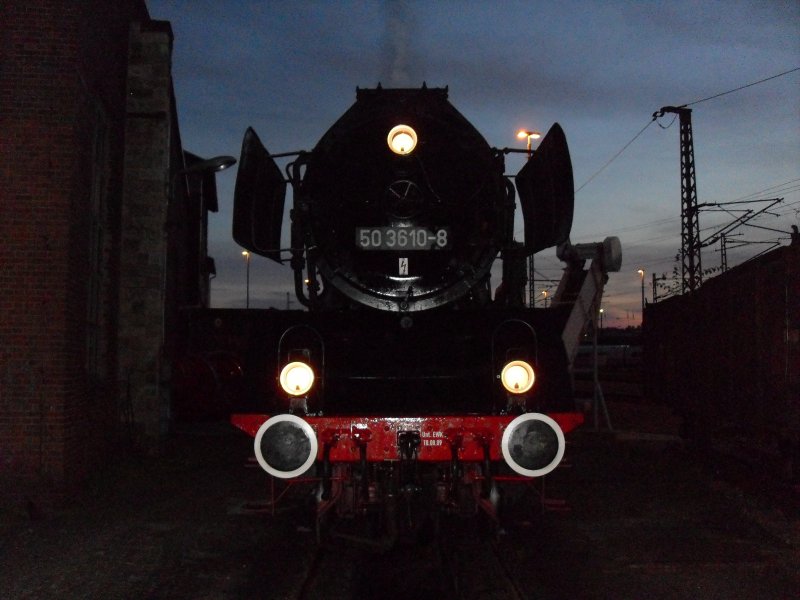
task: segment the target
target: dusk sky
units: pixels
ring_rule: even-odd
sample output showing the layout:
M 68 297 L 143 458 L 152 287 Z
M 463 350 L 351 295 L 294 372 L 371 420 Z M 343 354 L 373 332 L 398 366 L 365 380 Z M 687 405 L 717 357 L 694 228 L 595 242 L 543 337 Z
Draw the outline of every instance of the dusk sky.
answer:
M 170 21 L 174 32 L 173 74 L 183 146 L 204 158 L 227 153 L 238 158 L 245 128 L 252 126 L 271 153 L 311 149 L 336 119 L 355 102 L 355 87 L 449 86 L 450 102 L 496 147 L 525 147 L 514 135 L 521 127 L 546 132 L 555 121 L 562 125 L 570 147 L 577 193 L 572 242 L 594 242 L 615 234 L 623 243 L 623 271 L 611 275 L 604 302 L 607 326 L 637 325 L 641 317 L 639 268 L 646 270 L 646 298 L 651 299 L 651 273 L 671 275 L 680 246 L 679 127 L 670 114 L 646 127 L 659 107 L 695 102 L 800 67 L 800 3 L 795 1 L 707 2 L 481 2 L 471 1 L 297 2 L 226 0 L 146 0 L 152 18 Z M 784 197 L 784 202 L 751 223 L 785 232 L 800 221 L 800 70 L 692 106 L 698 203 Z M 212 283 L 213 307 L 245 307 L 245 263 L 230 234 L 235 167 L 217 176 L 221 212 L 211 215 L 210 249 L 219 273 Z M 251 307 L 285 307 L 291 286 L 291 269 L 255 255 L 251 263 Z M 730 242 L 779 240 L 787 245 L 788 233 L 741 226 Z M 742 213 L 701 212 L 701 240 Z M 558 280 L 562 267 L 552 248 L 536 255 L 536 271 Z M 768 248 L 764 243 L 727 250 L 730 267 Z M 720 265 L 719 243 L 702 250 L 703 269 Z M 506 173 L 517 174 L 525 155 L 509 155 Z M 596 173 L 645 127 L 640 136 L 601 172 Z M 728 206 L 728 210 L 764 207 L 751 204 Z

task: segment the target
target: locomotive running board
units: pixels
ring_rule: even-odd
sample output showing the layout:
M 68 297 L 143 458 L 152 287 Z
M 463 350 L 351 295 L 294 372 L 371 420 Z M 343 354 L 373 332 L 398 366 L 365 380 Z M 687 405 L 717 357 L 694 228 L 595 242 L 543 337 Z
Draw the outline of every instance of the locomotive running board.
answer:
M 455 459 L 461 462 L 483 462 L 488 451 L 490 461 L 504 461 L 520 474 L 533 477 L 545 474 L 557 465 L 563 454 L 563 434 L 572 431 L 584 422 L 583 414 L 578 412 L 548 414 L 528 413 L 518 416 L 457 416 L 389 417 L 360 416 L 352 417 L 299 417 L 292 415 L 236 414 L 231 417 L 232 424 L 256 439 L 255 448 L 259 464 L 272 475 L 283 478 L 300 476 L 315 461 L 327 460 L 331 463 L 344 463 L 398 461 L 402 459 L 401 440 L 405 432 L 419 432 L 419 442 L 414 459 L 421 462 L 448 462 Z M 509 450 L 509 425 L 515 430 L 531 426 L 532 421 L 537 425 L 544 423 L 556 433 L 558 438 L 558 455 L 553 464 L 541 469 L 509 457 L 520 449 Z M 278 431 L 277 450 L 290 466 L 270 465 L 261 452 L 267 429 L 279 430 L 290 430 L 288 435 Z M 524 430 L 522 434 L 527 444 L 529 430 Z M 305 454 L 294 455 L 301 445 Z M 538 440 L 533 439 L 533 445 L 537 446 Z M 285 455 L 288 448 L 292 456 Z

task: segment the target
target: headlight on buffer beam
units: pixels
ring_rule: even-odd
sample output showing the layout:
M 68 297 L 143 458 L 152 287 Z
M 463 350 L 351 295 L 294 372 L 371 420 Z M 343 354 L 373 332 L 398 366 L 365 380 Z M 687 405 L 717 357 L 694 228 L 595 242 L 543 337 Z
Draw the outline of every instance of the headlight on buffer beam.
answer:
M 530 364 L 521 360 L 515 360 L 506 364 L 502 370 L 500 377 L 502 385 L 509 393 L 516 394 L 523 394 L 530 390 L 534 384 L 535 378 L 534 370 Z
M 287 364 L 281 371 L 279 380 L 281 386 L 286 393 L 292 396 L 301 396 L 307 394 L 313 385 L 314 381 L 314 372 L 308 364 L 296 361 Z

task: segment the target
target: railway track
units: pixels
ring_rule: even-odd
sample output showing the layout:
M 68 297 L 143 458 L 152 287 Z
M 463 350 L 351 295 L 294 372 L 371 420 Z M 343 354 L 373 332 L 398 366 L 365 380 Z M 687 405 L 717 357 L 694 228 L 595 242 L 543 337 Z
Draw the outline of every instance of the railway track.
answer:
M 475 522 L 467 522 L 452 533 L 452 537 L 444 542 L 445 561 L 452 579 L 456 598 L 463 600 L 528 600 L 533 598 L 523 591 L 499 553 L 497 544 L 491 539 L 477 531 Z
M 526 600 L 534 598 L 522 590 L 504 563 L 495 543 L 486 535 L 481 535 L 474 519 L 449 519 L 442 526 L 438 537 L 427 542 L 400 542 L 389 550 L 381 551 L 338 536 L 336 531 L 331 531 L 327 539 L 313 550 L 304 579 L 297 590 L 296 600 L 342 600 L 356 598 L 380 597 L 385 599 L 400 598 L 455 598 L 461 600 Z

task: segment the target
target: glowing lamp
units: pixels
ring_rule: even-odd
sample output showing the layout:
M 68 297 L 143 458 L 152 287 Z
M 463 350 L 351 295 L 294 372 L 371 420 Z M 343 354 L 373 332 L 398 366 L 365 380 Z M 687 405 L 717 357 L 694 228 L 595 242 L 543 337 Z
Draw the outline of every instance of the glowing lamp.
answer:
M 530 364 L 525 361 L 519 360 L 515 360 L 506 364 L 502 370 L 500 378 L 503 386 L 509 393 L 516 394 L 521 394 L 530 390 L 534 384 L 535 378 L 534 370 Z
M 311 388 L 314 382 L 314 373 L 310 366 L 302 362 L 296 361 L 288 363 L 281 371 L 279 379 L 281 386 L 286 393 L 293 396 L 301 396 L 306 394 Z
M 417 145 L 417 135 L 412 127 L 405 125 L 397 125 L 391 129 L 387 137 L 387 142 L 391 151 L 399 155 L 406 155 L 411 153 Z
M 525 130 L 520 130 L 517 134 L 517 139 L 537 139 L 541 138 L 541 133 L 537 131 L 533 131 L 533 132 Z

